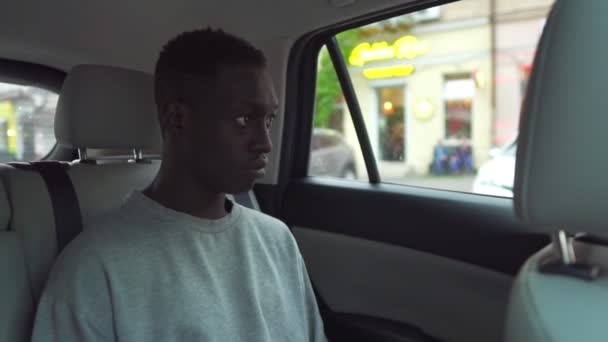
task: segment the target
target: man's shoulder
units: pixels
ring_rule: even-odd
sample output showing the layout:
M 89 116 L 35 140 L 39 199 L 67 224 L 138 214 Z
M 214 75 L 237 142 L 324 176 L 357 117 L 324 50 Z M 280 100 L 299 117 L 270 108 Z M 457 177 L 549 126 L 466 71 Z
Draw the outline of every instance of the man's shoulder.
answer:
M 285 223 L 274 217 L 253 209 L 245 208 L 243 206 L 243 215 L 247 228 L 263 239 L 265 242 L 293 250 L 297 250 L 297 245 L 291 231 Z
M 93 282 L 102 281 L 98 277 L 102 276 L 106 261 L 106 257 L 113 254 L 116 249 L 125 244 L 125 226 L 128 226 L 129 217 L 124 215 L 122 211 L 117 209 L 95 218 L 85 224 L 82 232 L 71 241 L 60 254 L 53 266 L 47 285 L 52 291 L 63 289 L 69 292 L 71 287 L 84 282 L 93 287 Z
M 286 234 L 291 235 L 289 229 L 285 223 L 278 219 L 274 217 L 257 210 L 252 209 L 245 207 L 241 207 L 243 211 L 244 220 L 248 221 L 258 228 L 273 234 L 285 235 Z
M 286 228 L 286 225 L 280 220 L 272 216 L 262 212 L 258 210 L 252 209 L 244 206 L 240 206 L 245 214 L 251 218 L 257 220 L 255 221 L 263 222 L 270 225 L 277 226 L 281 226 Z

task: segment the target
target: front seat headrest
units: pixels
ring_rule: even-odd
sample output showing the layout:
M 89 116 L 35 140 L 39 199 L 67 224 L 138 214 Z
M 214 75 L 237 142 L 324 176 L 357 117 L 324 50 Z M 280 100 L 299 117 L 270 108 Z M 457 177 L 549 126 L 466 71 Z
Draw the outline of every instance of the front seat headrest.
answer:
M 608 33 L 605 16 L 608 11 L 608 0 L 586 0 L 582 1 L 557 1 L 548 19 L 538 48 L 526 98 L 523 105 L 517 156 L 515 186 L 515 205 L 519 217 L 533 229 L 543 232 L 553 232 L 562 229 L 574 232 L 586 232 L 608 238 L 608 158 L 604 147 L 608 145 L 608 113 L 604 113 L 608 102 L 608 70 L 605 66 L 608 59 L 608 44 L 603 42 Z
M 150 74 L 116 67 L 93 65 L 81 65 L 73 68 L 67 76 L 62 87 L 58 103 L 55 124 L 55 133 L 58 143 L 69 148 L 95 148 L 100 149 L 123 148 L 152 148 L 160 146 L 162 141 L 153 94 L 153 78 Z

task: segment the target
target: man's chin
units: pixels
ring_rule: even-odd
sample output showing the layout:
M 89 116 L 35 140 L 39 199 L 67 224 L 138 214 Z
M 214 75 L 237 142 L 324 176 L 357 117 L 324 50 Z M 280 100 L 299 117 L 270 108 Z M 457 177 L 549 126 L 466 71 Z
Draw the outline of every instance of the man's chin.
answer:
M 227 189 L 226 193 L 230 194 L 234 194 L 246 192 L 251 191 L 255 183 L 255 179 L 251 179 L 245 181 L 235 182 L 226 187 Z
M 233 194 L 251 191 L 256 181 L 262 178 L 266 174 L 264 169 L 256 171 L 250 171 L 236 174 L 231 177 L 227 177 L 223 179 L 222 184 L 223 192 L 230 194 Z

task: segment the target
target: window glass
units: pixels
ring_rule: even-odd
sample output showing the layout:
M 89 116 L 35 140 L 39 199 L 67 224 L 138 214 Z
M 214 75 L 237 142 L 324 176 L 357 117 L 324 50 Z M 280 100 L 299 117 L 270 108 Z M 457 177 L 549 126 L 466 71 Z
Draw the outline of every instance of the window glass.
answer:
M 58 94 L 39 88 L 6 83 L 0 83 L 0 162 L 23 161 L 31 161 L 40 159 L 47 155 L 55 145 L 54 126 L 55 111 L 58 99 Z
M 352 120 L 344 99 L 337 75 L 326 48 L 323 48 L 319 55 L 319 64 L 317 78 L 314 126 L 311 139 L 311 148 L 309 160 L 309 175 L 358 180 L 368 180 L 367 172 Z
M 536 47 L 553 0 L 464 0 L 385 20 L 340 33 L 336 37 L 360 106 L 382 181 L 401 184 L 508 197 L 512 197 L 517 132 L 521 103 L 527 87 Z M 348 110 L 334 74 L 329 83 L 328 60 L 323 49 L 319 57 L 315 130 L 332 129 L 340 132 L 346 144 L 359 153 L 358 142 Z M 364 169 L 363 159 L 359 158 L 358 169 Z M 322 175 L 311 170 L 310 175 Z M 331 93 L 326 89 L 331 82 Z

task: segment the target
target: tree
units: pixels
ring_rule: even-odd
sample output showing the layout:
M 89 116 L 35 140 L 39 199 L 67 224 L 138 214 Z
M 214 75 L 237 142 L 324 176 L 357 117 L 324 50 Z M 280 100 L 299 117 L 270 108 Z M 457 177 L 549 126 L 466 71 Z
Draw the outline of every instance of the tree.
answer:
M 325 128 L 330 127 L 333 115 L 339 112 L 336 106 L 342 99 L 342 91 L 332 62 L 327 49 L 324 46 L 321 50 L 317 77 L 316 100 L 314 122 L 314 127 Z M 376 36 L 383 33 L 392 33 L 409 32 L 414 25 L 414 21 L 412 15 L 404 15 L 339 33 L 336 38 L 343 57 L 347 61 L 350 54 L 360 40 Z

